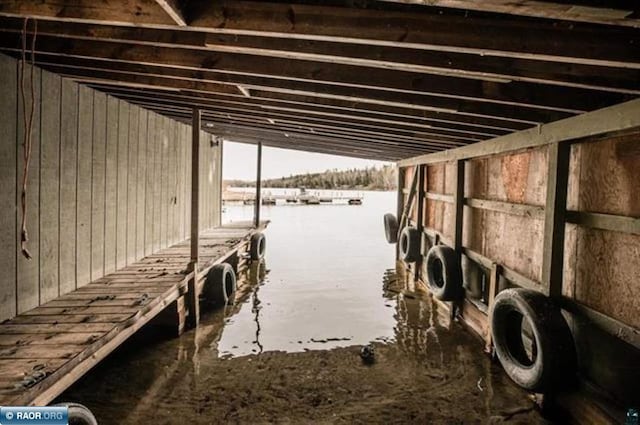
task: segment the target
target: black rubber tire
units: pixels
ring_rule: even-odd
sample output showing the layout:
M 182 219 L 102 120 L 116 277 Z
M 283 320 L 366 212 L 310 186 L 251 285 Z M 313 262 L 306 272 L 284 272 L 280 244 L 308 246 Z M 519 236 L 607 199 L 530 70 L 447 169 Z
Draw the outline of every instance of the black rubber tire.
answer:
M 257 232 L 252 235 L 250 245 L 250 256 L 251 260 L 260 260 L 264 257 L 266 250 L 266 239 L 263 233 Z
M 202 294 L 207 302 L 216 306 L 223 306 L 227 304 L 230 299 L 232 299 L 236 291 L 236 275 L 232 266 L 227 263 L 224 263 L 213 266 L 210 270 L 205 280 Z
M 53 405 L 59 407 L 68 407 L 68 425 L 99 425 L 96 419 L 90 410 L 86 406 L 76 403 L 70 403 L 64 402 Z
M 420 252 L 421 236 L 417 228 L 410 226 L 406 226 L 402 231 L 398 242 L 399 244 L 399 251 L 401 259 L 409 263 L 418 261 L 420 258 Z
M 572 382 L 575 377 L 576 363 L 576 351 L 571 331 L 558 306 L 554 304 L 550 298 L 539 292 L 520 288 L 510 288 L 499 293 L 495 300 L 491 313 L 492 338 L 497 356 L 507 374 L 516 384 L 530 391 L 537 392 L 555 391 Z M 522 340 L 522 328 L 526 318 L 532 333 L 533 359 L 529 358 Z
M 444 301 L 454 301 L 460 299 L 464 294 L 460 263 L 458 256 L 453 248 L 443 245 L 436 245 L 429 250 L 426 258 L 427 282 L 430 290 L 435 297 Z
M 397 218 L 394 214 L 388 213 L 384 215 L 384 222 L 385 236 L 388 243 L 393 244 L 398 243 L 398 230 L 399 226 Z

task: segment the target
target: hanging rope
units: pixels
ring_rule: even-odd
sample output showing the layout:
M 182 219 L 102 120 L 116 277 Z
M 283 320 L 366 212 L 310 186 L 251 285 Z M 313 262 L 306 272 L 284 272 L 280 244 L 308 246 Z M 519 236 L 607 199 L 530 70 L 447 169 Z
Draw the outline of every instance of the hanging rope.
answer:
M 34 27 L 31 48 L 30 93 L 30 109 L 27 116 L 27 105 L 25 93 L 25 73 L 27 42 L 27 30 L 29 18 L 25 18 L 22 33 L 22 57 L 19 64 L 20 80 L 20 92 L 22 97 L 24 134 L 23 145 L 23 171 L 21 201 L 22 212 L 21 237 L 21 251 L 24 257 L 31 260 L 32 256 L 27 247 L 28 240 L 27 223 L 27 197 L 28 175 L 32 149 L 32 127 L 35 111 L 35 87 L 34 80 L 35 58 L 35 45 L 37 33 L 37 20 L 34 20 Z

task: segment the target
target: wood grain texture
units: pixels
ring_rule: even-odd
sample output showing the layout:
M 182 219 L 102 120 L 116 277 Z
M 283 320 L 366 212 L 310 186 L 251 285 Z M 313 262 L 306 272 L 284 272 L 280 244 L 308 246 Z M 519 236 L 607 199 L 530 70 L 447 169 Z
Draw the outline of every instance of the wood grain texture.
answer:
M 138 175 L 137 171 L 138 163 L 139 133 L 139 108 L 130 104 L 129 109 L 128 147 L 127 170 L 128 179 L 127 184 L 127 199 L 126 220 L 127 224 L 126 233 L 126 264 L 131 264 L 137 259 L 136 252 L 137 224 L 137 213 L 138 204 L 136 196 L 138 187 Z
M 148 114 L 146 110 L 137 107 L 133 107 L 139 112 L 138 147 L 138 156 L 137 173 L 136 196 L 137 205 L 136 224 L 136 258 L 140 258 L 144 257 L 145 251 L 145 238 L 146 228 L 145 224 L 146 204 L 147 200 L 146 193 L 147 170 L 148 158 L 147 154 L 148 132 Z
M 59 221 L 60 225 L 59 256 L 60 260 L 59 295 L 75 289 L 77 285 L 76 277 L 77 211 L 77 194 L 79 181 L 77 177 L 78 167 L 78 132 L 79 128 L 78 117 L 78 85 L 67 79 L 62 79 L 61 93 L 60 134 L 60 210 Z
M 93 143 L 92 156 L 93 160 L 92 173 L 92 190 L 91 251 L 92 255 L 91 260 L 91 280 L 96 279 L 104 275 L 105 220 L 105 165 L 106 143 L 107 98 L 105 94 L 95 91 L 94 96 L 93 123 Z
M 60 170 L 60 99 L 61 77 L 42 70 L 41 138 L 40 155 L 40 197 L 39 210 L 40 242 L 39 268 L 40 282 L 40 304 L 59 296 L 59 246 Z
M 92 254 L 92 193 L 93 169 L 92 164 L 93 160 L 94 112 L 94 91 L 80 84 L 78 88 L 78 136 L 77 155 L 78 159 L 77 172 L 76 247 L 77 287 L 83 286 L 91 280 L 92 270 L 91 266 Z
M 118 170 L 119 166 L 118 157 L 119 100 L 114 97 L 107 95 L 107 104 L 106 137 L 105 160 L 105 204 L 104 208 L 105 212 L 104 229 L 104 266 L 105 274 L 110 273 L 116 270 L 117 214 Z
M 129 175 L 128 170 L 129 138 L 129 104 L 123 101 L 119 101 L 118 118 L 117 172 L 116 185 L 117 194 L 116 199 L 116 270 L 127 265 L 127 242 L 128 220 L 127 210 L 128 208 L 128 179 Z
M 16 146 L 20 143 L 17 139 L 18 73 L 17 62 L 5 56 L 0 56 L 0 85 L 0 110 L 4 112 L 0 116 L 0 133 L 3 138 L 3 143 L 0 143 L 0 184 L 7 189 L 0 192 L 0 225 L 3 230 L 0 234 L 0 244 L 3 248 L 3 254 L 0 258 L 0 268 L 4 271 L 0 277 L 0 322 L 16 314 L 16 257 L 18 253 L 18 233 L 16 219 L 16 190 L 12 189 L 17 187 L 17 166 L 18 162 Z
M 30 166 L 28 170 L 27 199 L 27 218 L 28 242 L 27 247 L 34 259 L 29 260 L 19 253 L 17 259 L 17 313 L 32 309 L 39 304 L 39 216 L 38 211 L 39 207 L 40 159 L 40 128 L 41 72 L 37 67 L 34 71 L 34 85 L 33 90 L 35 102 L 35 109 L 32 127 L 32 145 Z M 17 151 L 18 187 L 16 194 L 16 216 L 18 232 L 20 232 L 22 211 L 20 205 L 21 187 L 23 175 L 24 133 L 23 101 L 19 96 L 18 103 Z M 30 112 L 29 109 L 32 89 L 29 82 L 32 67 L 26 65 L 24 70 L 25 74 L 25 94 L 27 105 L 27 116 Z M 19 250 L 20 233 L 18 234 L 18 248 Z

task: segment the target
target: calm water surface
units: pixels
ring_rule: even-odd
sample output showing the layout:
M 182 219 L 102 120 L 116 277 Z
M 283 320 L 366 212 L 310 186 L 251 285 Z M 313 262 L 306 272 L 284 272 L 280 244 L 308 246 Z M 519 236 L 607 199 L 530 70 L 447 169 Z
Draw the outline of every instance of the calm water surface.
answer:
M 288 204 L 262 207 L 261 217 L 272 221 L 266 231 L 267 247 L 265 262 L 268 272 L 257 293 L 259 312 L 251 302 L 244 306 L 238 314 L 228 320 L 218 347 L 220 355 L 242 355 L 254 352 L 277 350 L 292 352 L 368 343 L 369 341 L 392 338 L 394 334 L 394 301 L 382 297 L 382 279 L 386 270 L 394 267 L 394 247 L 385 242 L 382 221 L 382 215 L 395 209 L 396 192 L 360 192 L 364 197 L 363 205 L 349 205 L 344 202 L 333 204 L 310 205 Z M 226 205 L 222 221 L 249 220 L 253 217 L 253 205 Z M 257 318 L 259 322 L 259 335 L 256 339 Z

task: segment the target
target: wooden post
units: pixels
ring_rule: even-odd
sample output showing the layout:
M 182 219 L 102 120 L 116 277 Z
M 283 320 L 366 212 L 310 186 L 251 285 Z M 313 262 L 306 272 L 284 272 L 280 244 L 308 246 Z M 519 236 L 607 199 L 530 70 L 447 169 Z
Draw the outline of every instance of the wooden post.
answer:
M 545 287 L 545 292 L 552 297 L 559 297 L 562 293 L 565 225 L 570 152 L 570 143 L 551 143 L 548 148 L 548 167 L 543 250 L 542 281 Z
M 201 120 L 201 111 L 194 107 L 192 118 L 192 153 L 191 160 L 192 164 L 191 185 L 191 214 L 190 249 L 190 261 L 188 269 L 194 275 L 189 279 L 188 286 L 187 303 L 189 311 L 188 322 L 191 327 L 197 326 L 199 321 L 199 299 L 197 287 L 197 279 L 199 255 L 199 193 L 200 153 L 199 155 Z
M 465 160 L 457 160 L 456 165 L 456 180 L 454 197 L 455 213 L 454 244 L 454 248 L 460 257 L 462 253 L 462 244 L 464 201 L 465 171 Z
M 257 149 L 257 162 L 256 185 L 255 205 L 254 220 L 254 224 L 257 229 L 260 225 L 261 199 L 261 179 L 262 157 L 262 142 L 258 142 Z
M 499 279 L 502 272 L 502 267 L 496 263 L 492 263 L 490 273 L 489 290 L 487 303 L 489 311 L 491 311 L 496 297 L 499 291 Z M 485 352 L 493 356 L 492 334 L 491 323 L 491 314 L 489 314 L 487 318 L 487 322 L 485 340 Z
M 463 243 L 463 222 L 464 204 L 465 168 L 465 159 L 460 159 L 456 161 L 456 174 L 454 200 L 455 212 L 455 219 L 454 236 L 453 240 L 454 244 L 454 248 L 459 261 L 461 262 Z M 455 302 L 451 302 L 451 316 L 452 322 L 455 318 L 457 308 L 460 307 L 460 303 Z
M 422 241 L 423 236 L 424 220 L 424 215 L 425 191 L 425 173 L 426 165 L 419 165 L 417 170 L 418 174 L 417 189 L 418 187 L 418 195 L 417 203 L 418 201 L 417 212 L 417 221 L 416 226 L 419 233 Z M 420 272 L 423 260 L 421 255 L 419 259 L 415 264 L 414 279 L 417 281 L 420 277 Z
M 405 175 L 405 168 L 398 165 L 397 170 L 397 214 L 396 216 L 398 221 L 401 221 L 402 213 L 404 209 L 404 191 L 405 181 L 404 183 Z M 396 261 L 400 260 L 399 259 L 399 250 L 396 244 Z

